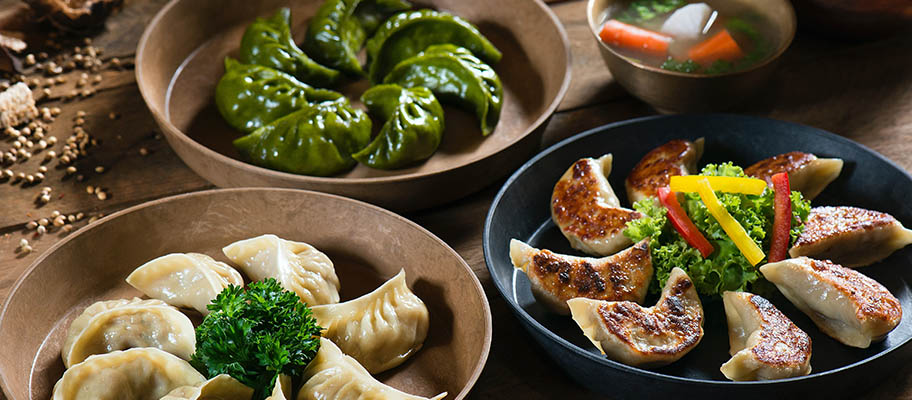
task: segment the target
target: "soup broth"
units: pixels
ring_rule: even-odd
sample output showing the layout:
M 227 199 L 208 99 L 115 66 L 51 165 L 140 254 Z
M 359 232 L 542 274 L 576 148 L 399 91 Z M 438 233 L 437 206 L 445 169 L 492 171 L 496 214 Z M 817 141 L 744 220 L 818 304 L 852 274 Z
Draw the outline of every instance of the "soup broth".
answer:
M 640 64 L 673 71 L 703 74 L 716 74 L 744 70 L 769 58 L 778 47 L 780 39 L 771 22 L 749 6 L 737 1 L 721 0 L 690 1 L 686 0 L 635 0 L 617 2 L 603 12 L 599 38 L 620 54 Z

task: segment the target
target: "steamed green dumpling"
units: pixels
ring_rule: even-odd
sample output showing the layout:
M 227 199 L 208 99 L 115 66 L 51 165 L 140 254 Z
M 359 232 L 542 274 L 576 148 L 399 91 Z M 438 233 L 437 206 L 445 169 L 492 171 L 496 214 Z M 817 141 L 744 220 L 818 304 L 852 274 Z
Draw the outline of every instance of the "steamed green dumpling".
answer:
M 342 94 L 331 90 L 314 88 L 281 71 L 259 65 L 243 64 L 232 58 L 225 58 L 225 71 L 216 88 L 215 100 L 219 111 L 225 120 L 234 128 L 245 133 L 251 132 L 281 117 L 308 106 L 307 104 L 340 99 Z
M 345 98 L 334 101 L 319 103 L 290 114 L 258 129 L 252 133 L 233 141 L 234 145 L 244 157 L 259 166 L 282 171 L 308 175 L 325 176 L 336 174 L 351 168 L 356 164 L 351 154 L 363 148 L 370 141 L 371 121 L 362 110 L 353 108 Z
M 425 87 L 406 88 L 391 84 L 376 85 L 364 93 L 361 98 L 371 114 L 385 121 L 377 137 L 365 148 L 352 155 L 356 160 L 373 168 L 386 169 L 400 168 L 430 157 L 440 144 L 444 128 L 444 117 L 442 108 L 432 92 Z
M 421 10 L 397 14 L 387 20 L 366 44 L 369 64 L 369 75 L 371 82 L 378 83 L 400 62 L 416 55 L 435 44 L 453 44 L 467 49 L 484 61 L 494 65 L 499 61 L 502 54 L 477 28 L 462 18 L 446 13 L 429 10 Z
M 431 90 L 441 102 L 454 104 L 469 111 L 474 111 L 480 122 L 482 132 L 485 136 L 493 131 L 498 122 L 503 100 L 503 91 L 501 81 L 494 70 L 475 56 L 467 49 L 450 44 L 431 46 L 421 53 L 399 63 L 384 79 L 384 83 L 393 83 L 406 87 L 425 87 Z
M 246 64 L 256 64 L 272 68 L 289 73 L 303 81 L 316 86 L 326 87 L 336 82 L 340 75 L 339 71 L 321 65 L 309 58 L 295 43 L 290 31 L 290 9 L 281 7 L 270 19 L 257 18 L 255 22 L 249 26 L 242 37 L 240 49 L 240 60 Z
M 303 44 L 304 51 L 319 62 L 353 76 L 365 75 L 357 56 L 368 35 L 375 30 L 381 19 L 395 12 L 410 9 L 410 3 L 400 0 L 326 0 L 309 23 L 306 38 Z

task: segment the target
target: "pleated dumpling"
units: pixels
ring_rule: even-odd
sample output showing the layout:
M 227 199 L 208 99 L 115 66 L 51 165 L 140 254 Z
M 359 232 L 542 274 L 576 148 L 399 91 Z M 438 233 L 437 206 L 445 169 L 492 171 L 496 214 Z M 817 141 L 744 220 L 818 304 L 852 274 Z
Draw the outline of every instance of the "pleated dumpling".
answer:
M 404 270 L 400 270 L 398 274 L 370 293 L 343 303 L 310 307 L 318 325 L 325 329 L 323 336 L 335 342 L 345 353 L 353 357 L 371 373 L 376 374 L 399 365 L 420 349 L 427 335 L 429 320 L 427 306 L 407 287 Z
M 885 213 L 854 207 L 816 207 L 811 210 L 802 232 L 789 252 L 790 257 L 805 256 L 818 259 L 827 259 L 847 267 L 862 267 L 872 264 L 885 258 L 894 252 L 912 243 L 912 231 L 906 228 L 892 216 Z
M 782 172 L 788 173 L 791 190 L 800 191 L 805 199 L 811 200 L 824 190 L 826 186 L 838 177 L 841 172 L 844 163 L 842 159 L 832 158 L 818 158 L 813 154 L 794 151 L 762 160 L 745 169 L 745 173 L 749 176 L 770 181 L 773 175 Z
M 408 394 L 386 385 L 373 378 L 370 373 L 353 358 L 345 354 L 331 341 L 325 338 L 321 338 L 320 348 L 315 358 L 310 362 L 303 375 L 304 383 L 297 396 L 297 400 L 439 400 L 447 396 L 445 392 L 429 398 Z
M 696 172 L 696 165 L 703 152 L 704 142 L 703 137 L 692 142 L 685 140 L 673 140 L 650 151 L 633 168 L 625 181 L 626 188 L 629 202 L 632 204 L 644 198 L 657 196 L 658 189 L 669 185 L 671 176 L 689 175 Z
M 205 381 L 204 377 L 187 362 L 167 352 L 154 348 L 136 348 L 132 349 L 91 356 L 84 361 L 69 368 L 55 385 L 52 400 L 158 400 L 176 388 L 196 385 Z
M 204 382 L 189 386 L 183 386 L 173 390 L 159 400 L 251 400 L 254 390 L 226 374 L 221 374 Z
M 283 374 L 279 374 L 276 378 L 274 386 L 270 396 L 264 400 L 286 400 L 292 398 L 292 381 L 290 376 Z
M 597 159 L 585 158 L 576 161 L 562 176 L 554 186 L 551 199 L 551 209 L 552 219 L 570 243 L 573 248 L 594 256 L 606 256 L 611 255 L 632 244 L 631 240 L 622 234 L 627 222 L 642 218 L 642 213 L 622 207 L 607 178 L 611 172 L 613 157 L 610 153 Z
M 192 253 L 172 253 L 152 260 L 137 268 L 126 279 L 127 283 L 152 298 L 161 300 L 175 307 L 192 308 L 204 315 L 208 315 L 207 305 L 223 290 L 229 285 L 243 286 L 244 282 L 241 276 L 235 269 L 204 254 Z
M 810 317 L 820 330 L 845 345 L 862 348 L 868 348 L 872 342 L 881 340 L 900 323 L 902 315 L 902 307 L 898 300 L 881 284 L 857 271 L 823 260 L 816 260 L 806 257 L 798 257 L 764 265 L 759 268 L 766 279 L 776 285 L 780 292 L 799 309 Z
M 495 70 L 476 57 L 467 49 L 450 44 L 443 44 L 431 46 L 415 56 L 398 63 L 395 67 L 384 79 L 384 83 L 392 83 L 407 87 L 425 87 L 431 90 L 443 104 L 453 104 L 470 112 L 474 112 L 479 121 L 483 135 L 487 135 L 493 131 L 499 120 L 503 99 L 503 90 L 501 81 Z
M 283 239 L 271 234 L 235 242 L 223 248 L 223 252 L 231 261 L 240 266 L 243 272 L 253 280 L 258 281 L 274 277 L 284 289 L 295 292 L 308 306 L 338 303 L 340 284 L 331 261 L 325 254 L 308 244 Z
M 769 380 L 808 375 L 811 371 L 810 361 L 812 352 L 812 345 L 810 337 L 763 297 L 749 293 L 726 291 L 722 296 L 729 329 L 730 353 L 733 357 L 721 366 L 721 372 L 729 379 L 736 381 Z
M 95 302 L 71 323 L 61 353 L 64 364 L 68 368 L 84 360 L 92 355 L 133 348 L 154 347 L 175 355 L 188 361 L 196 346 L 195 331 L 191 321 L 182 313 L 175 308 L 159 300 L 144 300 L 135 298 Z
M 583 298 L 575 298 L 567 301 L 573 318 L 588 339 L 604 354 L 610 358 L 628 365 L 653 368 L 666 365 L 679 359 L 699 344 L 703 336 L 704 313 L 700 300 L 691 280 L 682 269 L 674 267 L 655 306 L 646 308 L 630 301 L 602 301 Z

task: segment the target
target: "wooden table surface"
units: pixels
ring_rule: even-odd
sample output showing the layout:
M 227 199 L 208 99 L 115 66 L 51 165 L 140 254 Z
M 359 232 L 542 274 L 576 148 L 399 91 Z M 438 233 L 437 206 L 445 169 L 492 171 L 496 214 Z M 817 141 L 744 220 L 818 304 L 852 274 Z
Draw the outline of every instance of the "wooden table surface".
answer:
M 186 167 L 159 136 L 156 127 L 139 94 L 130 63 L 138 39 L 146 23 L 166 1 L 162 0 L 128 0 L 123 10 L 108 21 L 107 30 L 95 36 L 93 44 L 105 49 L 104 58 L 117 57 L 128 62 L 126 67 L 105 70 L 97 94 L 79 101 L 65 101 L 60 97 L 70 89 L 54 87 L 52 95 L 38 106 L 60 107 L 63 112 L 51 129 L 64 139 L 77 110 L 87 111 L 85 127 L 101 144 L 77 163 L 85 181 L 63 177 L 63 172 L 52 170 L 44 184 L 29 187 L 0 182 L 0 302 L 5 300 L 14 282 L 32 261 L 66 235 L 58 231 L 36 239 L 24 224 L 58 210 L 65 214 L 103 215 L 149 200 L 213 187 Z M 864 144 L 888 157 L 907 170 L 912 170 L 912 51 L 912 34 L 873 41 L 846 43 L 799 33 L 768 88 L 737 112 L 796 122 L 827 130 Z M 471 265 L 486 290 L 493 314 L 493 343 L 488 362 L 470 397 L 474 399 L 588 399 L 595 395 L 580 388 L 551 362 L 521 327 L 495 289 L 482 258 L 482 223 L 501 180 L 485 190 L 445 206 L 405 215 L 448 242 Z M 572 83 L 566 97 L 546 129 L 542 148 L 581 131 L 612 122 L 656 113 L 651 108 L 626 94 L 612 79 L 604 66 L 586 22 L 584 0 L 554 2 L 549 5 L 565 26 L 572 44 Z M 912 365 L 897 371 L 883 371 L 884 379 L 869 395 L 876 399 L 912 398 Z M 52 186 L 53 201 L 39 209 L 34 201 L 42 185 Z M 110 197 L 103 201 L 85 191 L 88 185 L 105 188 Z M 21 238 L 28 238 L 34 251 L 27 254 L 16 251 Z M 5 11 L 13 8 L 15 0 L 0 0 L 0 25 Z M 40 161 L 34 160 L 14 167 L 36 171 Z M 7 149 L 11 142 L 3 138 L 0 149 Z M 88 218 L 74 224 L 77 229 L 88 223 Z M 104 166 L 105 173 L 95 173 L 95 166 Z

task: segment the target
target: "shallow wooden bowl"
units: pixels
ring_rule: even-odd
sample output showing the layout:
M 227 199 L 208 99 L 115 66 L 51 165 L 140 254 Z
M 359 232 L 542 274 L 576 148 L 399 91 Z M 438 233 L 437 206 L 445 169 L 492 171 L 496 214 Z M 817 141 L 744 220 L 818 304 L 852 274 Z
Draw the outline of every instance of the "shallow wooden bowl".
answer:
M 87 305 L 100 300 L 142 296 L 123 280 L 134 269 L 150 259 L 172 252 L 201 252 L 227 262 L 220 248 L 237 240 L 272 233 L 287 239 L 310 243 L 332 258 L 341 283 L 343 302 L 369 292 L 404 268 L 409 286 L 429 307 L 430 327 L 424 347 L 402 365 L 378 376 L 382 381 L 407 392 L 427 396 L 447 390 L 449 399 L 462 399 L 468 394 L 486 362 L 491 340 L 491 313 L 480 283 L 464 260 L 441 240 L 419 226 L 388 211 L 364 203 L 332 195 L 299 190 L 246 188 L 206 191 L 157 200 L 120 211 L 71 235 L 36 260 L 15 284 L 0 316 L 0 383 L 9 400 L 50 398 L 53 386 L 65 371 L 59 351 L 70 323 Z
M 335 177 L 311 177 L 266 169 L 244 162 L 230 142 L 241 135 L 224 122 L 216 109 L 213 98 L 215 87 L 224 71 L 223 60 L 226 55 L 236 56 L 243 31 L 256 17 L 270 15 L 279 7 L 288 6 L 292 8 L 292 30 L 300 43 L 308 21 L 323 1 L 316 0 L 290 2 L 286 0 L 173 0 L 164 7 L 148 26 L 138 45 L 136 61 L 137 82 L 144 99 L 173 149 L 187 165 L 204 178 L 221 187 L 260 186 L 301 188 L 344 195 L 401 211 L 425 208 L 459 198 L 482 188 L 511 171 L 534 153 L 539 145 L 545 124 L 564 96 L 570 81 L 569 43 L 564 29 L 550 10 L 538 0 L 436 0 L 416 5 L 447 11 L 471 21 L 503 52 L 503 59 L 495 67 L 503 82 L 505 99 L 500 121 L 495 131 L 487 137 L 483 137 L 474 116 L 446 106 L 446 129 L 441 147 L 429 160 L 409 168 L 387 171 L 360 166 Z M 365 79 L 340 89 L 354 102 L 368 86 Z

